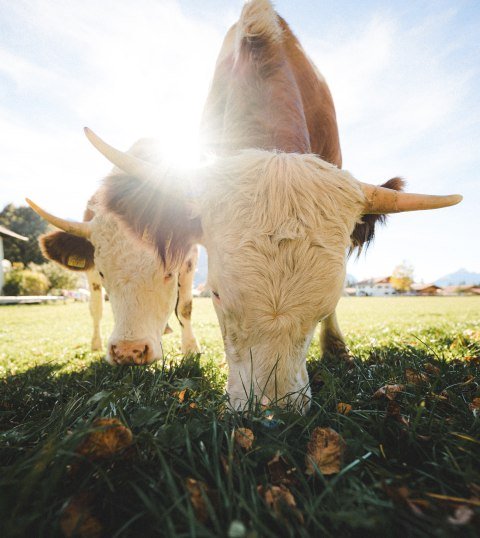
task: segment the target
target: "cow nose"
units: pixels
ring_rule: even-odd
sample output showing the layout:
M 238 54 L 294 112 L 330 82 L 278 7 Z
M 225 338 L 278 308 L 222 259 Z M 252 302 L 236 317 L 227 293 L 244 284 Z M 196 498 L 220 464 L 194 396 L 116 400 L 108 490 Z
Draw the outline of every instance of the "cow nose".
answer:
M 111 360 L 118 365 L 142 365 L 151 363 L 154 359 L 153 354 L 153 346 L 146 341 L 121 341 L 116 343 L 111 343 L 109 350 Z

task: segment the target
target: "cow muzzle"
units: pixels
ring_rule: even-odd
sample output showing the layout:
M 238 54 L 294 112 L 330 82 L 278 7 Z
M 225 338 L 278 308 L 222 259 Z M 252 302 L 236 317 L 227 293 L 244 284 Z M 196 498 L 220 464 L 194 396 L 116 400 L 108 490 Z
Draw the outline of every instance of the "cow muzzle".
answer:
M 108 350 L 106 359 L 109 364 L 114 365 L 145 365 L 150 364 L 162 357 L 161 345 L 155 343 L 150 339 L 141 339 L 133 341 L 113 341 L 109 342 Z

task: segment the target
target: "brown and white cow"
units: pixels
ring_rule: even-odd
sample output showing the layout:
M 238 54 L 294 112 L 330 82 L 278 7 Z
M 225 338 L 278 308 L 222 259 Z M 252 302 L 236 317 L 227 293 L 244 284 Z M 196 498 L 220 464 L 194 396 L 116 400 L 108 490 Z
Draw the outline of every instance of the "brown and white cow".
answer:
M 62 230 L 45 234 L 39 239 L 44 256 L 72 270 L 86 272 L 90 290 L 90 310 L 93 320 L 92 350 L 102 350 L 102 342 L 100 328 L 103 306 L 102 286 L 107 290 L 115 321 L 114 329 L 108 341 L 106 359 L 111 364 L 148 364 L 163 357 L 161 339 L 164 332 L 169 330 L 167 322 L 174 309 L 181 326 L 183 353 L 195 353 L 200 350 L 192 329 L 191 320 L 193 278 L 199 251 L 195 245 L 191 247 L 179 270 L 172 270 L 162 264 L 154 251 L 128 233 L 111 213 L 105 212 L 97 191 L 90 200 L 84 215 L 84 221 L 77 223 L 60 219 L 49 214 L 31 201 L 26 200 L 38 214 Z M 156 143 L 148 139 L 142 139 L 132 146 L 128 153 L 152 161 L 156 153 Z M 124 174 L 115 168 L 109 176 L 114 177 Z
M 222 332 L 229 369 L 228 390 L 232 405 L 242 407 L 251 394 L 262 401 L 292 402 L 301 410 L 307 409 L 310 395 L 306 365 L 306 354 L 317 323 L 323 321 L 322 341 L 326 349 L 344 348 L 343 339 L 335 319 L 335 309 L 341 294 L 345 276 L 346 252 L 353 247 L 360 246 L 372 237 L 375 221 L 388 213 L 445 207 L 460 202 L 461 196 L 430 196 L 397 192 L 402 183 L 396 179 L 380 188 L 357 180 L 341 168 L 341 158 L 334 108 L 326 83 L 305 54 L 285 22 L 277 15 L 268 0 L 252 0 L 246 4 L 238 23 L 228 32 L 219 57 L 212 87 L 205 110 L 203 129 L 206 134 L 206 147 L 217 154 L 215 160 L 188 174 L 152 165 L 115 150 L 87 129 L 86 134 L 95 147 L 127 174 L 119 178 L 107 178 L 104 195 L 106 206 L 117 215 L 140 237 L 147 231 L 162 258 L 181 262 L 191 244 L 199 242 L 206 246 L 209 257 L 209 282 Z

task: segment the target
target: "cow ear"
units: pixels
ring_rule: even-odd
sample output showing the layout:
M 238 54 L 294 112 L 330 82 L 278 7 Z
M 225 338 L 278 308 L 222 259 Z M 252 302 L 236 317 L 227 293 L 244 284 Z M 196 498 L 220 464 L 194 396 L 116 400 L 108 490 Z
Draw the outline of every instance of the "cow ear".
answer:
M 361 221 L 357 223 L 351 236 L 351 240 L 350 255 L 356 248 L 359 256 L 363 249 L 364 248 L 368 248 L 369 244 L 373 241 L 375 233 L 375 227 L 377 223 L 382 224 L 386 223 L 387 215 L 383 214 L 366 214 L 362 216 Z M 382 187 L 398 191 L 402 191 L 405 185 L 405 181 L 402 178 L 396 177 L 389 180 L 380 187 Z
M 39 242 L 42 252 L 45 257 L 58 263 L 69 269 L 76 271 L 86 271 L 94 268 L 94 247 L 88 239 L 61 231 L 57 231 L 39 236 Z

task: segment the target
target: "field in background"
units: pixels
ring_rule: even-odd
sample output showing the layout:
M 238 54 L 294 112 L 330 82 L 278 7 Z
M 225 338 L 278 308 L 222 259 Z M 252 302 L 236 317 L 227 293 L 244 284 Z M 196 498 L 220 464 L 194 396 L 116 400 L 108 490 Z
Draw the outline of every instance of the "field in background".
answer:
M 338 312 L 341 327 L 353 352 L 364 357 L 370 348 L 395 343 L 422 347 L 423 335 L 428 339 L 442 339 L 442 335 L 458 335 L 467 330 L 480 330 L 480 297 L 451 297 L 357 298 L 347 297 L 341 299 Z M 13 372 L 27 369 L 35 365 L 53 362 L 69 369 L 78 369 L 101 357 L 101 353 L 90 353 L 91 320 L 87 303 L 20 306 L 0 307 L 0 375 L 6 371 Z M 194 330 L 206 353 L 214 358 L 222 359 L 223 347 L 215 313 L 210 298 L 194 299 L 193 316 Z M 180 344 L 180 335 L 177 321 L 173 315 L 170 323 L 175 333 L 164 337 L 164 350 L 170 355 L 178 355 Z M 105 303 L 102 325 L 105 346 L 113 327 L 113 319 L 109 303 Z M 317 338 L 314 338 L 310 355 L 318 355 Z M 453 356 L 447 345 L 444 351 L 447 358 Z
M 222 364 L 223 347 L 210 299 L 195 299 L 193 314 L 195 331 L 205 351 L 201 357 L 180 358 L 178 326 L 173 322 L 174 334 L 164 337 L 166 360 L 148 368 L 111 368 L 101 360 L 102 353 L 90 353 L 91 323 L 87 304 L 0 307 L 0 536 L 65 536 L 68 524 L 75 520 L 85 536 L 233 536 L 249 538 L 288 536 L 370 536 L 477 536 L 480 514 L 480 413 L 473 406 L 479 396 L 480 330 L 480 297 L 428 298 L 342 298 L 338 311 L 341 326 L 356 360 L 351 369 L 333 358 L 320 360 L 316 338 L 310 349 L 308 367 L 312 383 L 313 405 L 306 417 L 272 407 L 273 420 L 266 419 L 265 410 L 254 406 L 244 414 L 228 412 L 224 395 L 225 369 Z M 329 427 L 342 434 L 347 446 L 342 470 L 338 474 L 305 476 L 306 448 L 315 427 Z M 132 430 L 134 443 L 129 449 L 98 458 L 88 458 L 80 450 L 98 417 L 115 417 Z M 256 437 L 251 450 L 245 451 L 235 444 L 232 432 L 239 427 L 249 427 Z M 284 502 L 269 503 L 266 494 L 286 487 L 296 501 L 296 508 Z M 396 400 L 372 397 L 384 384 L 402 384 Z M 105 343 L 114 323 L 107 303 L 103 324 Z M 353 407 L 349 415 L 338 413 L 339 402 Z

